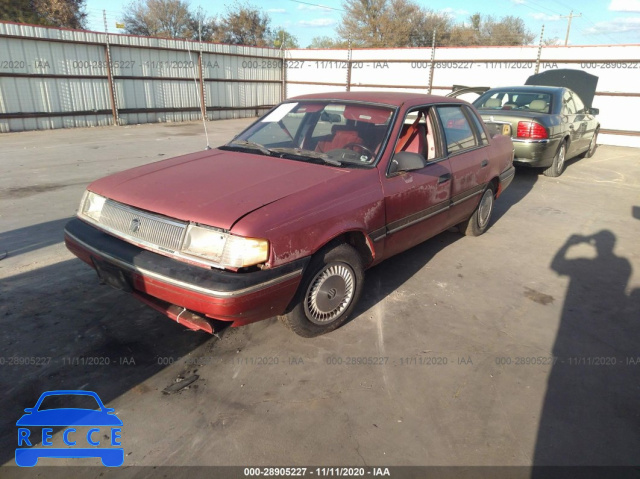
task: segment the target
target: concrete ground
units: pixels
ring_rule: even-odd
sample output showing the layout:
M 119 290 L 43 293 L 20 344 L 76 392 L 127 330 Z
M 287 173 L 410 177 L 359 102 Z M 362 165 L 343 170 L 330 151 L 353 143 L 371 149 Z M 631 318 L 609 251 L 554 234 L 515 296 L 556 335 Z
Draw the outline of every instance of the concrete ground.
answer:
M 121 292 L 99 285 L 94 271 L 71 255 L 62 244 L 64 223 L 73 215 L 87 183 L 115 171 L 205 148 L 201 123 L 186 123 L 20 133 L 0 135 L 0 251 L 9 253 L 0 263 L 0 464 L 13 464 L 17 419 L 48 389 L 83 389 L 96 391 L 123 422 L 124 465 L 639 465 L 640 437 L 640 150 L 602 145 L 593 158 L 571 161 L 562 177 L 552 179 L 530 170 L 519 170 L 512 185 L 497 202 L 491 228 L 478 239 L 447 232 L 367 272 L 365 291 L 353 320 L 334 333 L 314 339 L 298 338 L 274 319 L 222 332 L 220 338 L 188 331 Z M 248 119 L 208 123 L 213 146 L 225 142 L 249 123 Z M 197 380 L 173 395 L 163 393 L 164 389 L 196 374 Z M 78 464 L 78 460 L 42 460 L 39 464 Z

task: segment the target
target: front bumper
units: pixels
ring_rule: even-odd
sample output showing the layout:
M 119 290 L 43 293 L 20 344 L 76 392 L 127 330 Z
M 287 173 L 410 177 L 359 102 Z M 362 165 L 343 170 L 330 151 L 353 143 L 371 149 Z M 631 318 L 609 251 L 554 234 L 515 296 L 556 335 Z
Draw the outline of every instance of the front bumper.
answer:
M 295 294 L 303 272 L 310 258 L 303 258 L 276 268 L 246 273 L 239 273 L 205 268 L 185 263 L 144 249 L 110 235 L 76 218 L 71 220 L 65 227 L 65 244 L 70 251 L 95 269 L 97 264 L 106 264 L 110 270 L 116 270 L 134 295 L 139 299 L 170 317 L 194 329 L 209 329 L 197 326 L 197 321 L 190 321 L 193 312 L 215 319 L 233 322 L 232 326 L 239 326 L 271 317 L 283 313 Z
M 515 153 L 514 162 L 518 165 L 537 167 L 547 167 L 551 165 L 559 144 L 560 139 L 531 140 L 527 140 L 512 138 Z

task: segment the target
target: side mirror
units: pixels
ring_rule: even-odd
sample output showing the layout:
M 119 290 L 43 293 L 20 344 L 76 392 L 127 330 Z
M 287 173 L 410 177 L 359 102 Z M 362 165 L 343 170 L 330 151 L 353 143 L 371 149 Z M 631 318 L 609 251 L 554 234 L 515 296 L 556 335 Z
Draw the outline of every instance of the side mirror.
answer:
M 587 108 L 587 113 L 591 115 L 598 115 L 599 113 L 599 109 L 597 108 L 589 108 L 588 110 Z
M 26 408 L 25 407 L 24 412 L 28 413 L 32 413 L 33 412 L 33 408 Z
M 417 153 L 403 151 L 395 154 L 392 159 L 389 173 L 393 174 L 406 171 L 411 171 L 421 169 L 426 166 L 426 159 L 421 155 Z

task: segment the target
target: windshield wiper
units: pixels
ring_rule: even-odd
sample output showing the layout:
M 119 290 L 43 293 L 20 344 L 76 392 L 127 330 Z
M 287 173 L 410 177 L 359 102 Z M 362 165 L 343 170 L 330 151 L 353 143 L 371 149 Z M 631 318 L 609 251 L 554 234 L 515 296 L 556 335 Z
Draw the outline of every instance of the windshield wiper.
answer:
M 325 153 L 316 152 L 308 150 L 304 150 L 299 148 L 274 148 L 270 151 L 277 153 L 290 154 L 298 156 L 323 160 L 326 163 L 335 166 L 340 166 L 343 164 L 339 161 L 331 158 Z
M 258 150 L 265 155 L 272 156 L 273 150 L 268 149 L 268 148 L 261 144 L 244 140 L 234 140 L 223 146 L 230 146 L 235 145 L 250 149 Z

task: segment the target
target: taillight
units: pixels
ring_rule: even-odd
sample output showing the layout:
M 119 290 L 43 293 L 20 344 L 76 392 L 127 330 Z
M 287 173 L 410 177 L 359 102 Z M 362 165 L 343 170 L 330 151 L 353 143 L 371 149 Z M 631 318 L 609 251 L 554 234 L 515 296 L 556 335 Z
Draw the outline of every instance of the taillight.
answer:
M 547 130 L 543 126 L 538 123 L 534 122 L 520 121 L 517 128 L 517 138 L 540 139 L 548 139 L 548 134 Z

